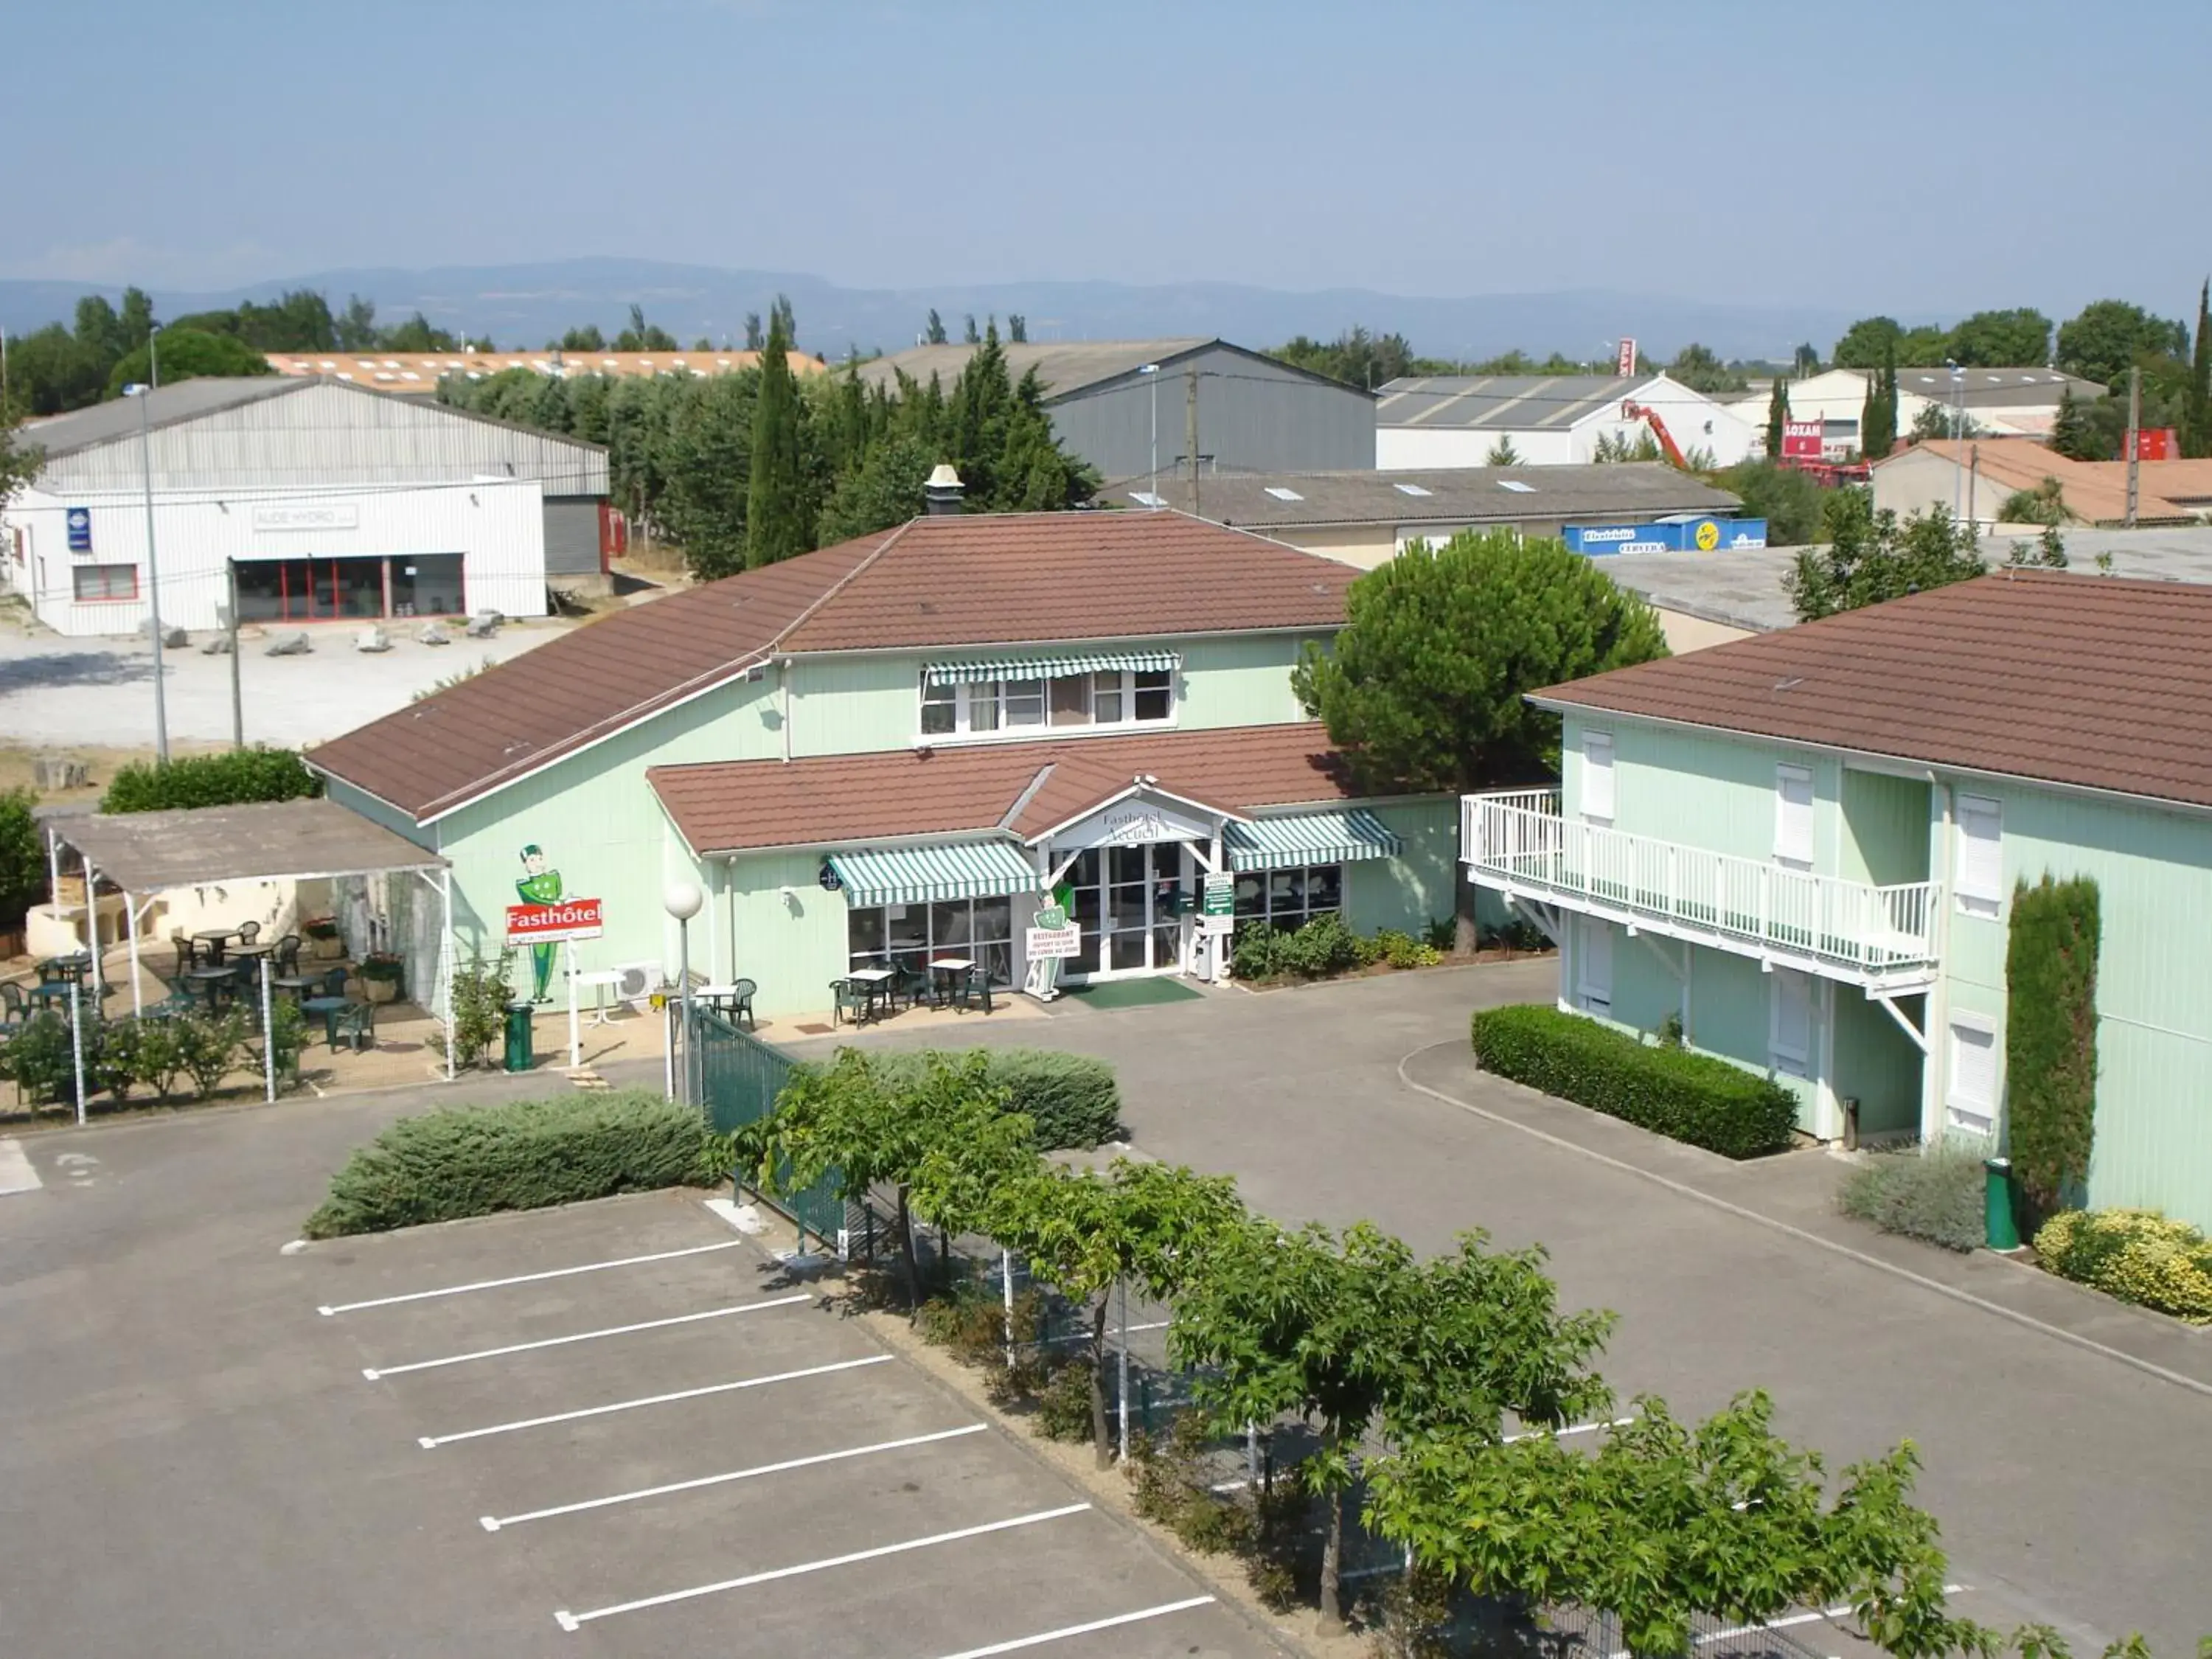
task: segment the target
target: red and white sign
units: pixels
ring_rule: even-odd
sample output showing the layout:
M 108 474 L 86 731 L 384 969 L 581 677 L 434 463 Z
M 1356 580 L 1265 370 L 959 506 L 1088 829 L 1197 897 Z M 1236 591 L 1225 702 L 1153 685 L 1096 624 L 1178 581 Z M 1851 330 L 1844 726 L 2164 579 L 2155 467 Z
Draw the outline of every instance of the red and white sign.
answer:
M 1033 927 L 1026 930 L 1024 936 L 1024 955 L 1029 960 L 1066 959 L 1079 955 L 1082 947 L 1080 927 L 1072 923 L 1065 927 L 1049 930 Z
M 1785 419 L 1783 428 L 1782 458 L 1820 460 L 1823 453 L 1823 422 L 1819 419 L 1799 420 Z
M 1621 378 L 1633 377 L 1637 373 L 1638 357 L 1638 343 L 1632 337 L 1626 337 L 1619 342 L 1617 365 L 1617 375 Z
M 2162 461 L 2180 459 L 2177 428 L 2138 428 L 2135 434 L 2136 448 L 2135 459 L 2140 461 Z
M 520 904 L 506 907 L 506 942 L 510 945 L 548 944 L 566 940 L 599 938 L 603 932 L 602 901 L 597 898 L 577 898 L 549 904 Z

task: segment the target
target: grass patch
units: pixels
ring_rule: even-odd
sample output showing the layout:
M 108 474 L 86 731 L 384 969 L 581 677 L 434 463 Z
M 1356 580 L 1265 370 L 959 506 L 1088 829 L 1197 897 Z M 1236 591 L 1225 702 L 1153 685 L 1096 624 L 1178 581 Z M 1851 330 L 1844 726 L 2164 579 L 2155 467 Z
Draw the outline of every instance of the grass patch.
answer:
M 1850 1173 L 1837 1197 L 1841 1212 L 1888 1232 L 1914 1237 L 1958 1252 L 1970 1252 L 1984 1243 L 1984 1172 L 1980 1157 L 1961 1146 L 1942 1142 L 1929 1146 L 1877 1154 Z
M 730 1172 L 727 1139 L 712 1133 L 697 1111 L 643 1091 L 568 1094 L 480 1108 L 450 1108 L 398 1121 L 356 1151 L 332 1180 L 330 1194 L 304 1224 L 307 1237 L 325 1238 L 600 1198 L 621 1193 L 720 1182 Z

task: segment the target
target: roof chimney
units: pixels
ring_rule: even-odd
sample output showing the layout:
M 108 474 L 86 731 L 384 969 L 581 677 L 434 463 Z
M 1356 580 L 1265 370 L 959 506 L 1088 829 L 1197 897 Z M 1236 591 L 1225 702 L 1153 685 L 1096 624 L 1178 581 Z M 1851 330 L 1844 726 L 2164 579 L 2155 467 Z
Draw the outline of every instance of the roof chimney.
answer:
M 964 486 L 954 467 L 950 463 L 941 463 L 936 466 L 925 483 L 924 490 L 927 514 L 930 516 L 958 515 L 963 512 Z

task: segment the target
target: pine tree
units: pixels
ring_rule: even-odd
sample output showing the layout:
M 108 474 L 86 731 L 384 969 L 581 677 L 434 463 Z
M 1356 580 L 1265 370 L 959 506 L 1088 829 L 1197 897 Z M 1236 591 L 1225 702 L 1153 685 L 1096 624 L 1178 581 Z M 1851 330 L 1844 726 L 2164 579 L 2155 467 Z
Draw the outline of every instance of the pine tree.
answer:
M 2107 459 L 2101 452 L 2090 413 L 2069 386 L 2063 389 L 2050 437 L 2051 448 L 2057 453 L 2076 460 L 2100 460 Z
M 1883 367 L 1873 374 L 1863 408 L 1861 426 L 1861 451 L 1869 462 L 1881 460 L 1890 454 L 1897 440 L 1898 398 L 1896 378 L 1896 346 L 1893 341 L 1886 345 Z
M 757 568 L 810 550 L 814 545 L 800 426 L 803 416 L 798 388 L 788 365 L 790 318 L 787 302 L 780 298 L 773 311 L 761 362 L 761 379 L 755 407 L 746 514 L 746 566 Z
M 925 337 L 926 344 L 940 345 L 947 343 L 947 333 L 939 312 L 933 307 L 928 311 Z
M 965 315 L 963 343 L 971 345 L 981 344 L 982 338 L 972 313 Z
M 1008 320 L 1008 339 L 1010 343 L 1027 343 L 1025 313 L 1010 313 Z
M 764 337 L 760 315 L 757 313 L 747 313 L 744 319 L 745 337 L 745 350 L 757 352 L 764 348 Z
M 2200 289 L 2200 307 L 2196 326 L 2191 371 L 2185 397 L 2181 451 L 2184 457 L 2196 459 L 2212 457 L 2212 278 Z
M 1790 414 L 1786 376 L 1778 374 L 1773 384 L 1766 421 L 1766 458 L 1771 462 L 1779 462 L 1784 453 L 1785 427 Z

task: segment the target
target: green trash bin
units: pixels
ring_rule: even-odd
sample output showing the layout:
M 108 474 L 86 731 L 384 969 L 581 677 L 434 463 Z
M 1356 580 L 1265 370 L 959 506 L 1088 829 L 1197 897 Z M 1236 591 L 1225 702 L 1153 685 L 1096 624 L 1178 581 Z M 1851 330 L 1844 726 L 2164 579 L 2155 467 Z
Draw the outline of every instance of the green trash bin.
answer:
M 2008 1251 L 2019 1248 L 2020 1240 L 2014 1221 L 2008 1158 L 1994 1158 L 1984 1160 L 1985 1179 L 1985 1244 L 1993 1250 Z
M 534 1063 L 532 1017 L 532 1006 L 527 1001 L 509 1004 L 507 1012 L 503 1068 L 509 1073 L 522 1073 L 530 1070 Z

